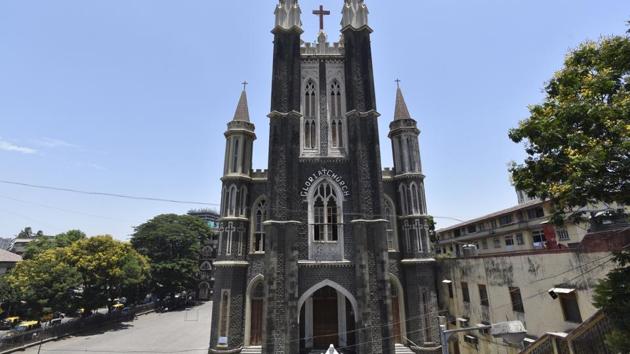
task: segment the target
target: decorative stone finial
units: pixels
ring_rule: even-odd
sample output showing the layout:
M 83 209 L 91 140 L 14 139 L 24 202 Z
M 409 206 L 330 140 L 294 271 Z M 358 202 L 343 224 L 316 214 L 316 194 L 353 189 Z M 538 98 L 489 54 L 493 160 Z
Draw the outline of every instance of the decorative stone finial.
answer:
M 284 30 L 290 30 L 296 27 L 301 30 L 302 23 L 301 20 L 301 10 L 297 0 L 279 0 L 279 3 L 276 8 L 275 13 L 276 18 L 275 25 L 276 28 L 280 28 Z
M 342 28 L 350 27 L 354 29 L 361 29 L 364 27 L 368 27 L 368 17 L 369 11 L 363 0 L 345 0 L 345 4 L 342 13 Z

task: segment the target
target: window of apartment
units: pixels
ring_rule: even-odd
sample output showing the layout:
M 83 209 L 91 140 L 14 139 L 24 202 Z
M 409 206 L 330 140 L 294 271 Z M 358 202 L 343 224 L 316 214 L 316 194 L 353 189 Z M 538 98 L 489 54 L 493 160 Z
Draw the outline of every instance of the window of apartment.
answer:
M 567 294 L 560 294 L 560 300 L 565 320 L 568 322 L 581 323 L 582 319 L 577 299 L 575 292 L 572 292 Z
M 513 218 L 511 213 L 507 215 L 501 216 L 499 219 L 499 225 L 504 226 L 502 225 L 506 225 L 512 223 Z
M 537 208 L 528 209 L 527 211 L 528 219 L 534 219 L 544 217 L 544 211 L 542 207 L 535 207 Z
M 455 229 L 453 232 L 454 237 L 460 237 L 461 235 L 460 229 Z
M 467 282 L 461 282 L 462 292 L 463 301 L 467 303 L 471 302 L 470 301 L 469 291 Z
M 480 302 L 482 306 L 489 306 L 489 302 L 488 297 L 486 286 L 482 284 L 480 284 L 478 285 L 480 300 Z
M 501 240 L 499 238 L 495 238 L 493 239 L 494 243 L 494 248 L 501 248 Z
M 453 285 L 452 283 L 448 283 L 447 286 L 448 288 L 449 298 L 453 299 L 452 298 L 454 297 L 453 290 Z
M 514 245 L 514 240 L 513 235 L 509 235 L 505 237 L 505 241 L 506 247 L 513 247 Z
M 488 243 L 487 239 L 482 239 L 481 241 L 481 245 L 483 249 L 488 249 Z
M 546 239 L 545 240 L 544 232 L 541 230 L 535 230 L 537 231 L 532 231 L 532 236 L 533 244 L 535 248 L 544 248 Z
M 483 223 L 479 223 L 477 226 L 478 231 L 484 231 L 485 229 L 485 225 L 486 227 L 485 223 L 481 222 Z
M 522 233 L 518 233 L 517 235 L 516 233 L 516 241 L 517 245 L 524 245 L 524 240 L 523 235 Z
M 467 226 L 467 232 L 470 233 L 475 233 L 477 230 L 476 225 L 474 224 Z
M 497 226 L 496 220 L 494 219 L 492 220 L 491 220 L 489 224 L 490 224 L 490 228 L 493 229 L 495 229 Z
M 520 288 L 516 287 L 508 287 L 509 291 L 512 305 L 513 311 L 518 312 L 524 313 L 524 309 L 522 299 Z
M 570 239 L 570 237 L 567 230 L 563 228 L 557 228 L 556 231 L 557 238 L 561 241 L 569 241 Z

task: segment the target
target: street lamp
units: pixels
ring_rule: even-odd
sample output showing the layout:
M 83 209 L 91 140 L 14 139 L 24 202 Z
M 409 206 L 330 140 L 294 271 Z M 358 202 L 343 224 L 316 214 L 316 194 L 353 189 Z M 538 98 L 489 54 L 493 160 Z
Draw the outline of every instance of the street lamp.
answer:
M 474 327 L 447 330 L 446 324 L 440 326 L 440 335 L 442 351 L 442 354 L 449 354 L 448 343 L 449 338 L 455 333 L 468 332 L 479 330 L 490 329 L 492 336 L 503 338 L 508 344 L 519 344 L 525 337 L 526 333 L 526 329 L 521 321 L 511 321 L 507 322 L 503 322 L 490 325 L 486 325 Z

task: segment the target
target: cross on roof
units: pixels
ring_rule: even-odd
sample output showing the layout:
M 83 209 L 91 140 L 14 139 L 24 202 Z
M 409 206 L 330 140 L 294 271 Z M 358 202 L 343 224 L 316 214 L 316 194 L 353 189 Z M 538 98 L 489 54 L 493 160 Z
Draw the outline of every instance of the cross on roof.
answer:
M 320 5 L 319 10 L 314 10 L 313 13 L 314 15 L 318 15 L 320 19 L 320 30 L 324 31 L 324 16 L 329 15 L 332 13 L 328 10 L 324 10 L 324 9 L 323 5 Z
M 396 79 L 395 82 L 397 83 L 397 87 L 400 88 L 400 84 L 401 80 L 400 79 Z
M 243 91 L 247 90 L 246 89 L 246 87 L 249 83 L 246 81 L 245 81 L 241 83 L 243 86 Z

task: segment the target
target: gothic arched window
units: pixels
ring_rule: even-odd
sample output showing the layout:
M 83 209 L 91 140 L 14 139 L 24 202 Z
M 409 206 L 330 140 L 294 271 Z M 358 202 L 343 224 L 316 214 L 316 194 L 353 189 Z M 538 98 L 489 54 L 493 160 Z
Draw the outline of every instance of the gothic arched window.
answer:
M 397 225 L 395 211 L 393 203 L 387 198 L 385 198 L 385 205 L 384 209 L 385 215 L 385 219 L 387 220 L 386 229 L 387 238 L 388 250 L 393 251 L 397 250 L 398 247 L 397 242 L 396 231 Z
M 239 150 L 239 139 L 238 137 L 234 137 L 233 149 L 232 156 L 232 167 L 231 172 L 235 173 L 238 172 L 238 168 Z
M 245 186 L 243 186 L 242 188 L 241 186 L 240 197 L 240 206 L 239 215 L 244 216 L 246 216 L 247 196 L 247 190 Z
M 344 146 L 344 125 L 341 86 L 337 80 L 335 80 L 331 83 L 330 92 L 330 105 L 331 127 L 331 139 L 332 147 L 336 148 L 340 148 Z
M 253 216 L 253 224 L 252 253 L 263 253 L 265 250 L 265 234 L 263 222 L 267 219 L 267 204 L 265 198 L 255 204 L 252 214 Z
M 222 216 L 226 216 L 227 214 L 227 204 L 226 200 L 228 200 L 227 193 L 228 193 L 226 188 L 225 185 L 222 189 L 221 204 L 221 214 Z
M 238 197 L 238 191 L 236 186 L 232 185 L 229 190 L 227 204 L 228 202 L 228 211 L 227 215 L 230 216 L 236 216 Z
M 405 185 L 401 184 L 399 187 L 399 194 L 401 210 L 402 215 L 408 215 L 408 211 L 409 209 L 407 206 L 407 189 Z
M 312 204 L 312 221 L 311 230 L 312 228 L 313 241 L 324 242 L 336 242 L 339 240 L 342 226 L 341 221 L 341 201 L 338 197 L 334 189 L 327 180 L 318 185 L 313 197 Z
M 415 183 L 411 183 L 410 188 L 411 203 L 412 209 L 413 214 L 419 214 L 420 212 L 419 208 L 420 209 L 419 205 L 420 205 L 419 201 L 419 197 L 417 185 Z
M 317 113 L 318 109 L 317 102 L 317 90 L 313 80 L 309 80 L 305 86 L 304 95 L 304 124 L 303 133 L 304 149 L 317 149 Z

